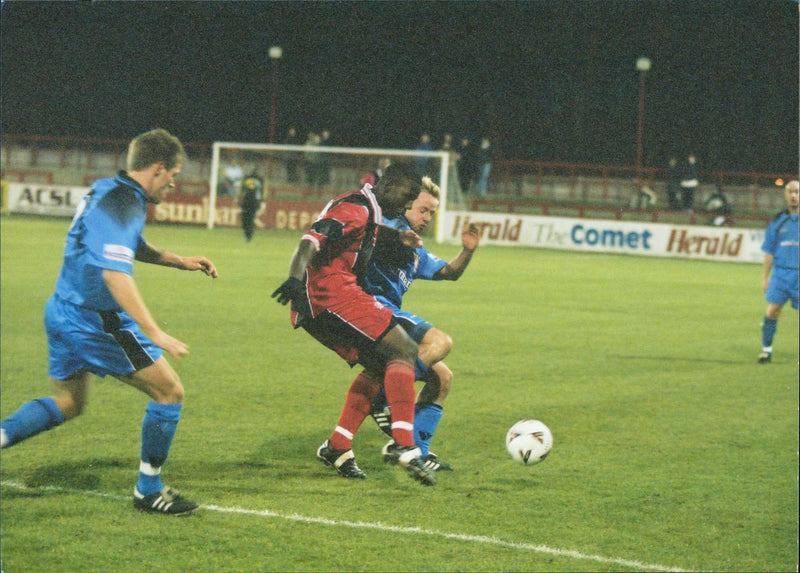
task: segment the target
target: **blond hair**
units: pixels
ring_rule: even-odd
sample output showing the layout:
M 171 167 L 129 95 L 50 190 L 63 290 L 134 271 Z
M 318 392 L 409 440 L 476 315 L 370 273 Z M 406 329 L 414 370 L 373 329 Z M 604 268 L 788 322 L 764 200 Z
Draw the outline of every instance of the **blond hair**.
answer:
M 155 129 L 139 135 L 130 142 L 128 149 L 126 165 L 129 172 L 142 171 L 156 163 L 163 162 L 166 169 L 171 170 L 176 166 L 185 162 L 187 158 L 182 144 L 178 138 L 163 129 Z
M 438 200 L 440 197 L 440 190 L 439 186 L 435 184 L 431 178 L 427 176 L 423 176 L 421 184 L 421 192 L 427 192 Z

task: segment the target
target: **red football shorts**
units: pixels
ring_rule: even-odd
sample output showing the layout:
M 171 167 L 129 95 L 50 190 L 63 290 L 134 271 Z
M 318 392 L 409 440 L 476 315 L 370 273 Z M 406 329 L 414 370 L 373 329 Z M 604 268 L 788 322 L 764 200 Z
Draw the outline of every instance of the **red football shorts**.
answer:
M 352 366 L 371 353 L 372 346 L 393 326 L 393 312 L 361 289 L 355 287 L 342 289 L 335 297 L 328 297 L 325 301 L 325 308 L 314 317 L 304 317 L 301 324 L 298 324 L 298 313 L 293 311 L 291 315 L 292 322 L 296 329 L 301 326 L 318 341 L 338 354 Z

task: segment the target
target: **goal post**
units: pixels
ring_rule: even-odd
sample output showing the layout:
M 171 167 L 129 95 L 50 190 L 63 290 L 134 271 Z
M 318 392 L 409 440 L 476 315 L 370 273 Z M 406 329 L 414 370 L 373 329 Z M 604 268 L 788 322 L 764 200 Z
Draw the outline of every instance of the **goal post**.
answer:
M 286 212 L 301 213 L 292 224 L 311 223 L 315 214 L 332 198 L 344 192 L 360 188 L 368 175 L 383 167 L 389 162 L 406 161 L 416 165 L 421 174 L 427 174 L 440 186 L 441 195 L 434 236 L 437 242 L 442 242 L 444 236 L 439 221 L 440 215 L 452 206 L 457 209 L 464 206 L 453 158 L 449 152 L 394 149 L 339 147 L 320 145 L 295 145 L 229 142 L 214 142 L 212 148 L 211 169 L 209 187 L 207 228 L 212 229 L 218 225 L 231 225 L 233 221 L 239 221 L 237 208 L 241 179 L 254 172 L 265 182 L 262 203 L 256 223 L 257 228 L 286 228 Z

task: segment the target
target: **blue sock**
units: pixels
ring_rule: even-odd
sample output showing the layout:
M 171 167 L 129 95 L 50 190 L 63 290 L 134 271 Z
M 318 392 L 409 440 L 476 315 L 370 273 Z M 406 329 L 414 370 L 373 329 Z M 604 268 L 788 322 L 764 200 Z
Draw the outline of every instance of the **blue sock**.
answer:
M 434 403 L 418 403 L 415 408 L 414 431 L 415 443 L 420 449 L 423 457 L 428 455 L 430 442 L 441 418 L 443 413 L 442 406 Z
M 147 407 L 142 426 L 142 440 L 139 477 L 136 489 L 143 495 L 150 495 L 161 490 L 163 486 L 160 475 L 162 466 L 166 460 L 177 426 L 181 413 L 182 404 L 161 404 L 154 402 L 150 402 Z
M 773 340 L 777 327 L 777 320 L 768 318 L 765 317 L 762 328 L 762 346 L 765 348 L 769 348 L 772 346 Z
M 9 447 L 32 436 L 57 426 L 64 422 L 64 417 L 52 398 L 48 397 L 33 400 L 23 405 L 15 412 L 3 421 L 0 426 L 4 435 L 2 447 Z

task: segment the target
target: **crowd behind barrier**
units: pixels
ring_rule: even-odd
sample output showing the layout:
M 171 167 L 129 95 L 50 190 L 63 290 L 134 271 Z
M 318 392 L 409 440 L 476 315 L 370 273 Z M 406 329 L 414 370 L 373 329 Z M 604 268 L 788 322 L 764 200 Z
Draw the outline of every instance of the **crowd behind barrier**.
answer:
M 699 171 L 700 187 L 695 209 L 690 212 L 670 210 L 666 196 L 665 168 L 562 163 L 496 159 L 486 194 L 462 194 L 466 208 L 476 211 L 691 224 L 709 224 L 710 219 L 702 206 L 712 194 L 723 191 L 731 208 L 725 225 L 761 228 L 783 205 L 781 181 L 795 178 L 796 174 Z M 4 134 L 0 151 L 3 181 L 15 183 L 88 186 L 94 180 L 124 168 L 127 142 L 119 140 L 79 139 Z M 292 182 L 287 181 L 285 164 L 280 158 L 270 163 L 265 200 L 326 200 L 339 192 L 356 187 L 371 165 L 351 156 L 334 166 L 326 188 L 312 188 L 302 181 Z M 177 192 L 190 195 L 208 196 L 211 168 L 211 144 L 188 144 L 186 148 L 189 158 L 177 183 Z M 642 185 L 654 194 L 656 201 L 644 207 L 637 202 Z

